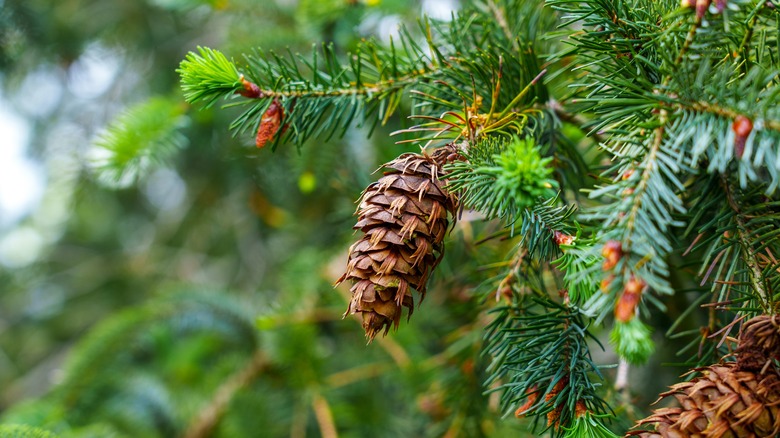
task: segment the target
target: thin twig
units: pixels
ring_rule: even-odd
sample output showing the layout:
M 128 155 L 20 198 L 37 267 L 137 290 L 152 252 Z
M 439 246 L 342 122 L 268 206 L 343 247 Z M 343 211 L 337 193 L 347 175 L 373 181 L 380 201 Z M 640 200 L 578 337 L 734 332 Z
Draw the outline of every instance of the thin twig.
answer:
M 686 39 L 677 57 L 674 62 L 675 67 L 680 64 L 684 56 L 687 52 L 694 40 L 696 31 L 701 24 L 701 20 L 699 17 L 692 25 L 686 37 Z
M 759 14 L 755 14 L 752 19 L 748 22 L 747 31 L 744 36 L 741 42 L 739 47 L 734 55 L 736 64 L 739 65 L 740 61 L 743 57 L 742 54 L 747 50 L 749 50 L 749 44 L 753 36 L 754 32 L 758 19 Z M 745 69 L 747 70 L 747 65 Z
M 514 38 L 512 33 L 509 27 L 504 13 L 494 0 L 489 0 L 487 4 L 497 23 L 504 33 L 507 39 L 512 42 L 512 47 L 518 52 L 520 52 L 520 48 L 516 38 Z
M 743 215 L 739 206 L 734 198 L 730 185 L 725 176 L 721 175 L 721 183 L 727 197 L 728 203 L 735 214 L 735 221 L 737 225 L 737 231 L 738 239 L 744 255 L 744 262 L 748 265 L 751 284 L 753 288 L 760 298 L 761 303 L 766 310 L 770 307 L 769 298 L 762 280 L 763 276 L 761 267 L 756 255 L 753 251 L 748 237 L 750 233 L 745 222 Z
M 362 96 L 371 96 L 382 92 L 398 90 L 402 89 L 411 84 L 417 83 L 420 79 L 435 72 L 439 69 L 431 68 L 417 70 L 407 75 L 397 78 L 391 78 L 371 84 L 365 84 L 357 85 L 353 88 L 341 88 L 326 90 L 302 90 L 280 91 L 269 89 L 261 89 L 254 95 L 245 97 L 258 99 L 281 98 L 279 97 L 289 98 L 293 97 L 300 98 L 320 98 L 357 95 Z
M 555 114 L 562 121 L 570 123 L 578 127 L 581 131 L 586 132 L 586 131 L 583 127 L 589 122 L 582 117 L 582 116 L 570 113 L 556 100 L 551 98 L 547 105 Z M 606 140 L 601 133 L 595 132 L 589 135 L 596 143 L 604 143 Z
M 655 169 L 657 154 L 661 147 L 665 131 L 665 126 L 667 119 L 667 113 L 662 109 L 660 119 L 660 126 L 656 128 L 654 133 L 655 137 L 653 143 L 644 160 L 645 164 L 640 180 L 636 186 L 634 193 L 634 198 L 632 208 L 627 216 L 625 230 L 626 228 L 626 249 L 630 248 L 630 241 L 640 207 L 642 203 L 644 194 L 650 178 Z
M 622 356 L 619 360 L 618 368 L 617 369 L 616 378 L 614 386 L 616 390 L 620 392 L 624 392 L 628 391 L 628 380 L 629 364 Z
M 249 384 L 268 366 L 268 362 L 263 352 L 259 349 L 252 357 L 246 366 L 231 376 L 218 388 L 210 402 L 200 412 L 189 425 L 184 435 L 184 438 L 204 438 L 210 436 L 224 414 L 231 400 L 238 391 Z
M 322 438 L 337 438 L 338 435 L 330 406 L 325 398 L 320 394 L 318 393 L 314 395 L 313 404 L 313 408 L 320 430 Z
M 327 377 L 326 382 L 328 387 L 333 388 L 341 387 L 356 382 L 380 376 L 393 368 L 392 364 L 385 362 L 379 363 L 372 363 L 357 367 L 335 373 Z
M 705 112 L 715 114 L 726 118 L 735 119 L 741 115 L 752 119 L 755 117 L 749 114 L 745 114 L 726 108 L 721 107 L 708 102 L 690 102 L 678 101 L 676 105 L 677 109 L 689 109 L 700 112 Z M 780 120 L 771 120 L 763 119 L 763 128 L 776 131 L 780 131 Z

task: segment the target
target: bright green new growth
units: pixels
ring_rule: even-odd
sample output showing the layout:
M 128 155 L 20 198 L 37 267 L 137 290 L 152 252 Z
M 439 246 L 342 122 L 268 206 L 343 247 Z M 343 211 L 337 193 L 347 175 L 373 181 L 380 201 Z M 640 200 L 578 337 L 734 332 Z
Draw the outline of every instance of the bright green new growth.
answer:
M 95 141 L 96 152 L 92 164 L 101 179 L 110 185 L 125 186 L 131 184 L 149 171 L 151 167 L 159 164 L 172 155 L 174 151 L 187 145 L 187 139 L 180 131 L 189 121 L 184 115 L 185 107 L 175 99 L 156 97 L 131 107 L 113 121 Z
M 641 365 L 647 362 L 656 348 L 651 336 L 652 332 L 648 326 L 641 322 L 638 317 L 634 317 L 630 321 L 626 322 L 616 321 L 610 334 L 610 344 L 614 346 L 616 351 L 620 357 L 632 364 Z
M 563 436 L 563 438 L 618 438 L 618 436 L 604 426 L 601 422 L 598 416 L 594 415 L 589 412 L 587 412 L 575 419 L 572 427 L 564 427 L 566 432 Z
M 468 208 L 480 211 L 489 218 L 499 218 L 510 224 L 516 221 L 520 212 L 554 196 L 559 185 L 552 177 L 551 157 L 542 158 L 533 138 L 523 138 L 513 137 L 509 142 L 492 138 L 474 145 L 473 149 L 463 153 L 466 161 L 456 162 L 445 167 L 448 172 L 448 188 L 459 195 L 461 202 Z
M 226 56 L 219 51 L 206 47 L 198 46 L 198 53 L 189 52 L 177 71 L 180 75 L 185 99 L 188 103 L 204 102 L 205 107 L 210 107 L 221 97 L 231 94 L 241 88 L 240 76 L 236 67 Z
M 43 429 L 22 425 L 5 424 L 0 426 L 0 435 L 4 438 L 57 438 L 57 435 Z
M 533 139 L 528 138 L 523 140 L 515 138 L 508 146 L 506 151 L 493 157 L 497 167 L 484 167 L 475 169 L 477 173 L 483 173 L 495 176 L 497 189 L 509 199 L 514 200 L 520 208 L 526 208 L 535 204 L 538 198 L 546 199 L 554 194 L 554 188 L 558 186 L 558 182 L 552 179 L 552 169 L 549 165 L 552 160 L 551 157 L 541 158 L 539 150 L 535 145 Z

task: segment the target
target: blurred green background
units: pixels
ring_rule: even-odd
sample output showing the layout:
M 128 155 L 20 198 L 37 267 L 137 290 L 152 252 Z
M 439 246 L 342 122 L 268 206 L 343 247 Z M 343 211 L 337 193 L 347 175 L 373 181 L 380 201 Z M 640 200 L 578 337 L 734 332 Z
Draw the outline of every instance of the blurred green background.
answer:
M 237 112 L 215 108 L 199 112 L 183 103 L 175 70 L 187 52 L 200 45 L 214 47 L 235 58 L 256 48 L 308 52 L 314 42 L 332 41 L 345 53 L 361 38 L 390 36 L 400 23 L 413 24 L 423 14 L 447 19 L 457 1 L 239 0 L 0 0 L 0 293 L 0 423 L 39 426 L 63 436 L 269 436 L 515 436 L 527 427 L 514 419 L 501 421 L 496 396 L 484 395 L 481 384 L 486 360 L 478 352 L 485 318 L 474 286 L 494 273 L 478 268 L 504 258 L 510 242 L 474 249 L 475 241 L 495 230 L 495 225 L 462 221 L 452 235 L 445 260 L 434 277 L 432 291 L 409 325 L 367 347 L 358 321 L 341 318 L 347 302 L 347 287 L 332 287 L 345 265 L 356 199 L 379 165 L 408 149 L 387 136 L 406 122 L 398 117 L 372 134 L 357 128 L 341 139 L 276 150 L 256 150 L 252 138 L 231 138 L 227 127 Z M 137 174 L 112 179 L 100 170 L 101 151 L 95 145 L 109 123 L 128 109 L 150 104 L 150 100 L 180 115 L 170 134 L 175 150 L 156 163 L 144 163 Z

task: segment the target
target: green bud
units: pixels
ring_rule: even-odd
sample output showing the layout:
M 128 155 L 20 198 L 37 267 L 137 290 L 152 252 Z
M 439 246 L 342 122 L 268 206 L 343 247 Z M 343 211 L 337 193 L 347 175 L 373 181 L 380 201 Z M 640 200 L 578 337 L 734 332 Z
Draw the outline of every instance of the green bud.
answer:
M 639 318 L 636 317 L 627 322 L 616 322 L 610 334 L 610 342 L 615 348 L 619 356 L 632 364 L 638 365 L 645 363 L 653 352 L 655 347 L 651 337 L 651 329 L 640 321 Z
M 600 416 L 593 415 L 589 412 L 587 412 L 576 418 L 570 428 L 564 427 L 565 433 L 562 437 L 566 438 L 618 438 L 618 436 L 605 427 L 600 420 Z

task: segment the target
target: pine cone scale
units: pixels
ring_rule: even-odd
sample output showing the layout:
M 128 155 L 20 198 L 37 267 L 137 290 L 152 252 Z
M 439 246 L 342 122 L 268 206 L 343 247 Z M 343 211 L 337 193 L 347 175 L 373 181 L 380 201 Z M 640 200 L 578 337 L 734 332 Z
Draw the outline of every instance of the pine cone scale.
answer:
M 700 437 L 736 438 L 751 437 L 777 437 L 780 432 L 780 372 L 772 360 L 780 353 L 780 325 L 774 316 L 760 316 L 744 323 L 740 334 L 736 362 L 724 362 L 696 370 L 702 374 L 689 382 L 673 385 L 670 390 L 661 394 L 661 398 L 674 397 L 681 407 L 655 409 L 653 414 L 637 422 L 637 426 L 654 424 L 655 431 L 631 431 L 626 436 L 657 437 L 679 437 L 683 438 Z
M 350 279 L 353 283 L 351 300 L 345 315 L 361 312 L 366 335 L 370 342 L 380 331 L 387 333 L 391 325 L 397 329 L 404 306 L 409 309 L 409 316 L 413 312 L 414 304 L 411 289 L 416 290 L 424 298 L 428 277 L 443 255 L 443 240 L 449 228 L 448 214 L 454 213 L 457 206 L 456 198 L 448 193 L 439 177 L 442 173 L 443 158 L 452 154 L 455 146 L 446 146 L 447 154 L 404 154 L 384 166 L 387 170 L 384 175 L 365 189 L 358 203 L 356 229 L 365 234 L 356 243 L 350 246 L 350 254 L 346 272 L 337 283 Z

